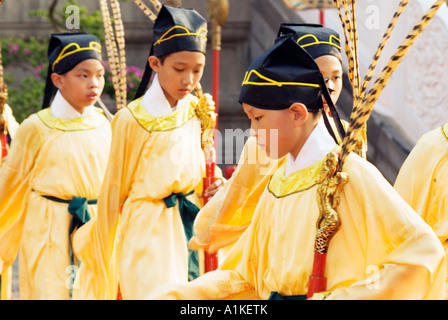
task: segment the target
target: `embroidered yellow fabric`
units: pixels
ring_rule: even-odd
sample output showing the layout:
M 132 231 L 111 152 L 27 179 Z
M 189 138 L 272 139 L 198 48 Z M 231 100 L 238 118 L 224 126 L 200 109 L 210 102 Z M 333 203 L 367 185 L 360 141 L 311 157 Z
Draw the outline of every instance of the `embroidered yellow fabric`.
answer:
M 186 28 L 182 26 L 174 26 L 164 33 L 160 39 L 153 44 L 157 45 L 165 41 L 167 41 L 175 37 L 186 36 L 198 36 L 203 38 L 207 40 L 206 36 L 207 32 L 207 30 L 203 28 L 201 28 L 196 32 L 191 32 Z M 185 31 L 182 33 L 176 33 L 169 36 L 168 36 L 174 29 L 179 29 L 183 30 L 180 32 Z
M 269 182 L 268 187 L 269 192 L 278 198 L 285 197 L 295 193 L 301 192 L 309 189 L 321 182 L 321 171 L 322 167 L 325 162 L 326 157 L 308 167 L 285 176 L 286 162 L 282 164 L 278 170 L 274 173 Z
M 74 119 L 66 119 L 58 118 L 54 117 L 51 113 L 50 108 L 46 108 L 36 113 L 37 115 L 46 126 L 52 129 L 57 129 L 63 131 L 74 131 L 89 130 L 100 127 L 107 122 L 107 118 L 104 115 L 103 111 L 99 108 L 95 108 L 96 113 L 92 115 L 81 117 Z
M 64 47 L 52 65 L 52 69 L 54 72 L 54 68 L 57 63 L 68 56 L 81 51 L 92 50 L 101 53 L 101 44 L 93 41 L 89 43 L 89 47 L 85 47 L 83 48 L 78 45 L 80 44 L 75 43 L 71 43 Z M 69 49 L 73 47 L 73 48 L 70 52 Z
M 149 131 L 169 131 L 180 127 L 183 125 L 193 117 L 195 116 L 195 103 L 193 96 L 191 96 L 190 101 L 187 106 L 185 106 L 166 116 L 155 117 L 150 114 L 145 108 L 141 102 L 142 98 L 137 99 L 131 102 L 127 107 L 131 112 L 134 117 L 140 125 L 144 128 Z
M 446 124 L 441 127 L 442 134 L 447 142 L 448 142 L 448 124 Z

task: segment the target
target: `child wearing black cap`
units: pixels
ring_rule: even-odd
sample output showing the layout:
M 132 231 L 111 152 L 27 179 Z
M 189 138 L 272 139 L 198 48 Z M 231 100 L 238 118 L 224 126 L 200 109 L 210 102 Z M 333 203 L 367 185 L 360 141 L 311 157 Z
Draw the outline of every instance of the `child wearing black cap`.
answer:
M 292 39 L 287 37 L 280 40 L 252 63 L 244 78 L 239 100 L 250 120 L 252 129 L 270 157 L 280 158 L 288 154 L 290 158 L 274 172 L 261 198 L 249 227 L 233 247 L 217 270 L 207 273 L 189 284 L 160 287 L 149 299 L 305 299 L 313 266 L 316 227 L 320 214 L 317 198 L 317 191 L 324 178 L 326 161 L 330 154 L 339 153 L 339 148 L 331 127 L 322 123 L 325 118 L 321 94 L 326 98 L 332 113 L 335 112 L 324 81 L 314 60 Z M 373 165 L 352 152 L 346 159 L 343 169 L 349 180 L 342 188 L 337 212 L 341 222 L 340 229 L 332 236 L 326 255 L 327 292 L 317 295 L 329 299 L 439 299 L 444 297 L 445 259 L 443 248 L 432 231 L 399 196 Z
M 195 235 L 190 243 L 191 248 L 202 248 L 214 252 L 220 249 L 220 257 L 228 250 L 228 246 L 234 243 L 249 225 L 255 208 L 273 172 L 285 161 L 287 157 L 280 159 L 270 159 L 263 150 L 257 147 L 255 137 L 250 137 L 245 145 L 237 168 L 232 177 L 199 214 L 195 222 Z M 342 68 L 341 45 L 338 32 L 317 24 L 302 24 L 282 23 L 277 34 L 276 41 L 285 37 L 291 37 L 308 52 L 315 61 L 324 78 L 333 104 L 335 105 L 342 91 Z M 335 124 L 328 105 L 323 97 L 324 108 L 328 115 L 328 121 L 335 130 Z M 365 154 L 367 144 L 365 141 L 361 148 Z M 342 139 L 337 131 L 335 131 L 339 143 Z M 348 127 L 347 123 L 342 120 L 344 128 Z
M 116 299 L 118 287 L 123 299 L 141 299 L 147 296 L 155 286 L 165 283 L 183 283 L 198 275 L 198 266 L 190 264 L 186 237 L 197 212 L 202 205 L 199 196 L 202 192 L 201 182 L 205 174 L 205 161 L 201 143 L 201 124 L 196 114 L 198 99 L 190 93 L 201 78 L 205 62 L 207 23 L 195 10 L 162 6 L 154 25 L 154 40 L 144 75 L 135 100 L 117 113 L 113 121 L 113 139 L 110 158 L 100 199 L 98 219 L 83 228 L 89 235 L 80 239 L 94 239 L 85 243 L 79 243 L 84 269 L 80 275 L 80 298 L 91 297 L 97 299 Z M 147 86 L 152 71 L 156 73 L 148 90 Z
M 100 41 L 95 36 L 84 33 L 52 34 L 49 45 L 48 56 L 49 65 L 43 105 L 43 109 L 27 118 L 18 128 L 11 146 L 10 153 L 0 171 L 0 272 L 12 264 L 20 247 L 19 271 L 20 291 L 20 299 L 69 299 L 73 279 L 78 263 L 71 246 L 71 233 L 96 213 L 96 204 L 108 159 L 111 137 L 111 127 L 103 112 L 93 106 L 100 95 L 104 86 L 104 70 L 102 62 Z

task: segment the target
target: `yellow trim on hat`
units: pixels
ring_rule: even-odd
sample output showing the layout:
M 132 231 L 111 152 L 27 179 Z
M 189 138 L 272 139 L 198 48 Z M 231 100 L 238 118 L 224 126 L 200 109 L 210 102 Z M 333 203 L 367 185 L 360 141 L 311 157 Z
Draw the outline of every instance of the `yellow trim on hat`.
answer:
M 154 45 L 156 45 L 168 40 L 172 39 L 173 37 L 186 36 L 199 36 L 207 40 L 206 34 L 208 33 L 207 29 L 201 28 L 195 33 L 191 32 L 186 28 L 182 26 L 174 26 L 164 33 L 161 38 L 154 43 Z M 173 29 L 181 29 L 185 31 L 185 33 L 177 33 L 165 38 Z M 206 33 L 200 33 L 201 31 Z
M 311 87 L 315 87 L 317 88 L 321 86 L 318 84 L 311 83 L 297 82 L 279 82 L 268 78 L 262 75 L 258 72 L 255 70 L 251 70 L 250 72 L 246 72 L 242 85 L 248 85 L 269 86 L 278 86 L 280 87 L 284 85 L 306 86 Z M 267 82 L 257 82 L 249 81 L 249 79 L 252 74 L 255 74 L 260 78 L 266 81 Z
M 87 47 L 81 48 L 78 43 L 71 43 L 64 47 L 62 51 L 60 53 L 57 58 L 53 63 L 52 65 L 52 69 L 54 72 L 54 68 L 57 63 L 68 56 L 81 51 L 92 50 L 101 53 L 101 44 L 97 42 L 93 41 L 89 42 L 89 47 Z M 74 45 L 75 49 L 71 51 L 68 51 L 70 47 L 73 47 Z
M 308 34 L 301 37 L 297 40 L 297 43 L 303 47 L 303 48 L 314 45 L 321 44 L 325 44 L 334 46 L 340 50 L 341 50 L 341 46 L 333 42 L 335 40 L 339 43 L 340 43 L 340 39 L 337 37 L 333 35 L 330 35 L 329 40 L 330 41 L 319 41 L 317 37 L 315 35 L 311 34 Z M 315 41 L 311 43 L 305 44 L 300 44 L 300 41 L 308 37 L 309 37 L 310 37 L 314 39 Z

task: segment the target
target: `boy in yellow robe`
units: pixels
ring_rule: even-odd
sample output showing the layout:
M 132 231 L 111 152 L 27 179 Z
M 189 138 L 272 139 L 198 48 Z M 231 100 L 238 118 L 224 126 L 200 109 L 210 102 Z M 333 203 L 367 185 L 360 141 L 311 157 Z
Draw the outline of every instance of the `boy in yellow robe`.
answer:
M 42 110 L 28 117 L 20 126 L 15 134 L 7 160 L 0 169 L 0 273 L 13 263 L 20 247 L 19 266 L 20 299 L 69 299 L 74 273 L 79 266 L 71 251 L 71 233 L 96 213 L 96 202 L 106 167 L 111 138 L 111 130 L 110 125 L 103 112 L 93 106 L 103 90 L 104 84 L 104 70 L 102 62 L 100 41 L 95 36 L 83 33 L 64 33 L 51 35 L 48 52 L 49 68 Z
M 284 37 L 252 63 L 244 78 L 239 100 L 249 118 L 258 144 L 264 147 L 269 157 L 276 158 L 291 155 L 273 174 L 257 205 L 251 224 L 231 250 L 217 270 L 210 272 L 187 284 L 161 287 L 148 299 L 238 299 L 305 298 L 313 265 L 316 225 L 320 214 L 317 201 L 317 189 L 323 178 L 321 172 L 329 154 L 338 152 L 337 140 L 330 126 L 323 124 L 324 114 L 321 93 L 328 97 L 323 77 L 313 59 L 292 38 Z M 356 154 L 352 152 L 346 159 L 343 169 L 350 179 L 342 188 L 337 212 L 341 222 L 340 228 L 333 236 L 328 246 L 325 274 L 327 281 L 326 299 L 438 299 L 444 297 L 445 266 L 446 262 L 443 248 L 432 230 L 401 198 L 375 167 Z
M 113 139 L 110 158 L 99 202 L 99 214 L 97 219 L 79 230 L 85 234 L 76 245 L 84 264 L 79 276 L 80 291 L 78 295 L 80 299 L 116 299 L 118 287 L 122 299 L 143 299 L 159 284 L 188 282 L 190 271 L 197 273 L 189 267 L 190 262 L 187 243 L 195 216 L 201 206 L 202 180 L 205 174 L 205 161 L 201 143 L 201 123 L 196 115 L 198 99 L 190 93 L 201 79 L 205 62 L 207 25 L 206 20 L 194 10 L 162 6 L 154 25 L 154 40 L 146 69 L 137 93 L 137 98 L 116 114 L 112 123 Z M 156 73 L 151 85 L 147 90 L 149 77 L 152 71 Z M 209 191 L 215 190 L 221 181 L 209 187 Z
M 244 147 L 237 168 L 232 177 L 210 202 L 200 212 L 195 222 L 195 235 L 190 243 L 191 248 L 203 248 L 213 253 L 234 243 L 249 225 L 255 208 L 263 191 L 273 173 L 286 159 L 271 159 L 266 155 L 265 151 L 258 148 L 254 137 L 250 137 Z M 279 28 L 277 39 L 280 39 L 286 35 L 292 35 L 295 41 L 299 44 L 313 57 L 326 82 L 332 101 L 335 105 L 342 91 L 342 79 L 343 73 L 342 66 L 341 45 L 338 32 L 316 24 L 299 24 L 283 23 Z M 327 113 L 331 113 L 327 104 L 323 98 L 324 108 Z M 221 258 L 228 248 L 221 250 L 219 254 Z M 333 117 L 328 117 L 330 123 L 334 126 Z M 343 122 L 345 129 L 348 123 Z M 366 142 L 362 149 L 366 150 Z M 340 136 L 337 141 L 341 141 Z
M 402 197 L 429 225 L 434 231 L 438 237 L 446 251 L 448 250 L 448 182 L 446 178 L 448 173 L 448 123 L 423 135 L 416 144 L 402 166 L 397 176 L 394 187 Z

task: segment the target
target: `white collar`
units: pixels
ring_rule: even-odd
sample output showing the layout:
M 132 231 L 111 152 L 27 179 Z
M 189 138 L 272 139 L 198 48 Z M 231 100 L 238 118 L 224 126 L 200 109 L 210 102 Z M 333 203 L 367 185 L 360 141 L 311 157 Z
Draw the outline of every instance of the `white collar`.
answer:
M 178 101 L 176 106 L 172 108 L 169 103 L 162 89 L 158 80 L 157 72 L 152 81 L 152 83 L 145 93 L 141 101 L 146 110 L 154 117 L 166 116 L 170 114 L 176 110 L 176 109 L 181 107 L 185 104 L 186 98 L 182 99 Z
M 336 146 L 336 144 L 331 136 L 328 132 L 322 118 L 321 118 L 306 141 L 299 153 L 296 159 L 290 153 L 288 156 L 286 165 L 285 176 L 297 171 L 308 167 L 322 159 L 325 156 Z
M 85 108 L 82 114 L 75 109 L 62 95 L 58 89 L 50 107 L 51 114 L 56 118 L 69 119 L 74 119 L 85 116 L 92 115 L 94 112 L 94 106 L 92 105 Z

